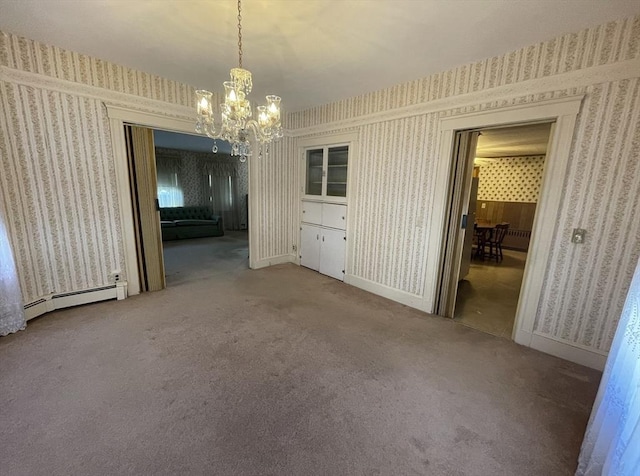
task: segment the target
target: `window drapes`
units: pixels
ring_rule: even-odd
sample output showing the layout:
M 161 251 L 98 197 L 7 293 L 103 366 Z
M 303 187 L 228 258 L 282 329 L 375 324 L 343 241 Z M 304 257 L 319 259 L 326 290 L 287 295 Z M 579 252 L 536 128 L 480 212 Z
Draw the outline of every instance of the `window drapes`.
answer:
M 157 179 L 157 194 L 160 207 L 177 207 L 184 206 L 184 196 L 182 186 L 179 179 L 180 173 L 180 161 L 173 158 L 163 157 L 156 157 Z
M 237 160 L 231 159 L 232 160 L 212 161 L 203 163 L 203 194 L 208 201 L 214 215 L 222 216 L 223 221 L 223 225 L 226 230 L 239 230 L 241 226 L 241 195 L 238 181 L 239 171 Z
M 636 269 L 619 322 L 584 439 L 579 460 L 577 475 L 584 476 L 617 475 L 622 476 L 634 476 L 640 474 L 640 261 Z
M 14 258 L 10 244 L 4 218 L 0 209 L 0 336 L 5 336 L 23 329 L 26 327 L 26 323 L 20 288 Z
M 156 148 L 156 162 L 158 185 L 158 199 L 161 207 L 195 206 L 209 206 L 214 214 L 222 217 L 223 225 L 226 230 L 238 230 L 246 228 L 248 219 L 245 198 L 248 186 L 247 164 L 240 163 L 237 158 L 220 153 L 218 154 L 162 148 Z

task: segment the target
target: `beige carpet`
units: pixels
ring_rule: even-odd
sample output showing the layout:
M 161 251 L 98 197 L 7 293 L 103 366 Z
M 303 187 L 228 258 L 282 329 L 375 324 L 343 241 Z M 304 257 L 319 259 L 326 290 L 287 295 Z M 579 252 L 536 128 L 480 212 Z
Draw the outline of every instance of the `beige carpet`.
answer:
M 569 475 L 574 470 L 582 436 L 597 387 L 599 373 L 513 344 L 508 341 L 399 305 L 292 264 L 254 271 L 232 266 L 229 271 L 194 280 L 185 279 L 164 291 L 58 311 L 31 321 L 26 331 L 0 339 L 0 462 L 2 475 L 173 475 L 178 474 L 239 475 Z

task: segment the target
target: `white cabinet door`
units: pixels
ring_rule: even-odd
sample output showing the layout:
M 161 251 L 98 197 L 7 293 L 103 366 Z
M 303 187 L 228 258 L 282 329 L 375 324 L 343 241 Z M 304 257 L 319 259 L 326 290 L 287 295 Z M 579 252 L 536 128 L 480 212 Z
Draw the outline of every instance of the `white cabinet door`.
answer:
M 346 230 L 346 218 L 347 206 L 345 205 L 322 203 L 322 225 L 333 228 L 337 228 L 342 230 Z
M 346 233 L 340 230 L 321 229 L 320 257 L 319 268 L 320 273 L 327 275 L 340 280 L 344 280 L 345 258 L 346 243 L 345 239 Z
M 318 271 L 320 266 L 321 231 L 320 227 L 302 224 L 301 229 L 301 247 L 300 251 L 301 259 L 300 263 L 301 265 L 312 269 Z
M 323 204 L 318 202 L 302 201 L 302 222 L 316 224 L 320 225 L 322 221 L 322 216 Z

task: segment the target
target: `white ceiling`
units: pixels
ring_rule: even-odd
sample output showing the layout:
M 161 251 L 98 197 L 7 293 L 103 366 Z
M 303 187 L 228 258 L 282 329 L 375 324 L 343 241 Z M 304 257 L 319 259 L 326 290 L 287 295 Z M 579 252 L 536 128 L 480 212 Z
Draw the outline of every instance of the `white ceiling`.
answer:
M 254 73 L 254 100 L 269 93 L 282 95 L 285 110 L 292 111 L 349 97 L 425 76 L 473 61 L 497 55 L 562 34 L 640 12 L 639 0 L 281 0 L 243 0 L 243 32 L 244 66 Z M 237 66 L 236 1 L 228 0 L 0 0 L 0 30 L 16 34 L 211 90 L 220 90 L 230 68 Z
M 513 157 L 531 155 L 546 155 L 551 125 L 550 123 L 539 124 L 509 127 L 482 130 L 478 140 L 476 151 L 476 158 L 482 158 Z

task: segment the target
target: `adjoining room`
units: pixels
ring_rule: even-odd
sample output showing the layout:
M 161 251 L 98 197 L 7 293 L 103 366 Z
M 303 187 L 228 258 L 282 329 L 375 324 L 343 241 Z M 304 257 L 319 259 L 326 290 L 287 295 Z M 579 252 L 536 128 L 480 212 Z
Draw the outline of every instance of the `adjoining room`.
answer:
M 463 251 L 454 318 L 458 322 L 494 335 L 511 339 L 529 246 L 535 246 L 531 239 L 537 205 L 540 198 L 545 161 L 551 127 L 550 123 L 529 125 L 481 130 L 477 141 L 469 199 L 465 247 Z
M 154 137 L 157 177 L 157 194 L 160 213 L 164 266 L 167 286 L 172 286 L 211 275 L 248 267 L 248 163 L 230 155 L 231 148 L 229 143 L 196 136 L 167 131 L 155 130 Z

